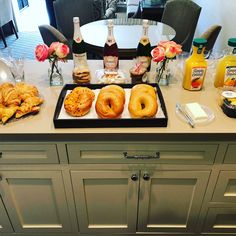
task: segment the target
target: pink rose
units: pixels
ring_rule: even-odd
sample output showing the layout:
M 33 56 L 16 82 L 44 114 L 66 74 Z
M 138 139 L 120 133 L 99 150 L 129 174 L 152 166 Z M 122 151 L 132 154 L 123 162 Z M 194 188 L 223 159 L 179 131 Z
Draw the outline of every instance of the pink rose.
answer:
M 60 44 L 60 42 L 55 42 L 51 43 L 51 44 L 49 48 L 49 55 L 50 55 L 54 54 L 57 48 Z
M 157 45 L 163 47 L 165 50 L 165 55 L 166 57 L 172 59 L 170 58 L 174 58 L 174 57 L 182 52 L 182 46 L 178 44 L 177 44 L 173 41 L 162 41 Z
M 44 61 L 48 58 L 49 54 L 49 49 L 47 45 L 43 44 L 39 45 L 37 45 L 35 51 L 35 56 L 38 61 L 42 61 L 42 62 Z
M 59 43 L 59 44 L 56 49 L 55 54 L 59 57 L 57 58 L 61 58 L 61 59 L 66 57 L 69 53 L 69 47 L 66 45 L 62 43 Z
M 151 52 L 152 57 L 154 62 L 160 62 L 164 60 L 165 58 L 165 49 L 163 47 L 159 46 L 158 46 L 154 48 Z

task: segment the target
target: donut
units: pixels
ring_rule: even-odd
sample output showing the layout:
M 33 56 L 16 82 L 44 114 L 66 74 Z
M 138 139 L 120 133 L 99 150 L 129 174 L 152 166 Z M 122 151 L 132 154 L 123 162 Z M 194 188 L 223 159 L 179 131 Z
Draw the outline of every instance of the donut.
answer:
M 64 107 L 67 113 L 71 115 L 72 116 L 78 117 L 83 116 L 89 112 L 93 101 L 95 96 L 94 92 L 90 89 L 86 87 L 75 87 L 66 97 L 64 103 Z
M 151 95 L 156 99 L 157 98 L 155 88 L 153 86 L 146 84 L 138 84 L 134 86 L 131 91 L 132 92 L 131 95 L 135 94 L 136 92 L 140 93 L 141 92 L 149 93 Z
M 95 109 L 97 113 L 100 118 L 109 118 L 111 119 L 120 117 L 124 109 L 125 97 L 125 91 L 120 86 L 114 85 L 109 85 L 101 89 L 98 95 L 97 100 L 95 105 Z
M 156 113 L 158 108 L 156 91 L 155 90 L 151 85 L 143 84 L 136 84 L 131 90 L 130 101 L 129 99 L 128 109 L 132 118 L 146 118 L 155 116 Z

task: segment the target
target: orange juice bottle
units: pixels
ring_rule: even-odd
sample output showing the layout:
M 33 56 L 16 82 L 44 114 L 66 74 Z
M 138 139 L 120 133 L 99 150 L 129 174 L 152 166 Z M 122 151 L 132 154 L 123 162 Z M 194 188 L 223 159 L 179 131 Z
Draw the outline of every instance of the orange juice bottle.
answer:
M 206 73 L 207 65 L 207 63 L 204 57 L 204 51 L 207 40 L 202 38 L 196 38 L 193 40 L 192 55 L 186 60 L 185 65 L 183 83 L 183 85 L 182 83 L 184 89 L 192 91 L 197 91 L 202 89 L 203 84 Z
M 214 84 L 215 87 L 226 87 L 224 86 L 231 87 L 235 87 L 236 85 L 236 38 L 230 38 L 228 41 L 228 46 L 233 48 L 230 53 L 225 55 L 222 59 L 220 59 L 217 66 L 215 79 Z

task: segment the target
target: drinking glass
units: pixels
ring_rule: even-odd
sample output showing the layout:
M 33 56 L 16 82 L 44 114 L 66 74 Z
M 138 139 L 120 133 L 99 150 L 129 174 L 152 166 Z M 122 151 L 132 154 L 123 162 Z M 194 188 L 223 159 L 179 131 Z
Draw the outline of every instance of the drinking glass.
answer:
M 10 66 L 10 70 L 13 76 L 16 83 L 23 82 L 24 80 L 24 60 L 25 60 L 23 56 L 17 58 L 13 58 L 13 56 L 10 61 L 11 62 Z
M 191 53 L 189 52 L 182 52 L 182 53 L 176 56 L 177 62 L 178 67 L 181 72 L 183 73 L 185 63 L 186 59 L 190 57 Z

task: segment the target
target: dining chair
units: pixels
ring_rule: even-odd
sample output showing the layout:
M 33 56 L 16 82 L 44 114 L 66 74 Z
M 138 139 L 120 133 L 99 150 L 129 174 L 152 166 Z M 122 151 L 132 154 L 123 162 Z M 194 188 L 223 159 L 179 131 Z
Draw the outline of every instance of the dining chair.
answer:
M 190 0 L 169 0 L 166 4 L 164 10 L 161 22 L 167 24 L 172 27 L 173 27 L 176 32 L 176 35 L 173 40 L 177 43 L 182 45 L 182 50 L 188 52 L 189 52 L 191 48 L 194 35 L 200 14 L 201 11 L 201 7 L 197 4 Z
M 50 25 L 39 25 L 38 27 L 44 43 L 49 47 L 50 46 L 52 42 L 60 42 L 65 44 L 69 46 L 71 52 L 71 45 L 72 43 L 60 32 L 54 27 Z M 73 58 L 72 57 L 72 53 L 70 53 L 67 57 L 69 59 Z
M 205 50 L 207 57 L 209 57 L 212 51 L 216 41 L 222 28 L 222 26 L 220 25 L 214 25 L 210 26 L 204 33 L 201 33 L 203 34 L 199 37 L 207 39 L 207 45 L 205 46 Z
M 9 24 L 11 28 L 16 36 L 17 40 L 18 39 L 18 35 L 13 21 L 14 18 L 12 5 L 11 1 L 7 0 L 0 0 L 1 11 L 0 16 L 0 35 L 3 41 L 5 47 L 7 47 L 7 45 L 3 28 L 5 25 Z
M 80 19 L 80 24 L 81 26 L 87 23 L 98 20 L 100 18 L 100 14 L 97 10 L 95 5 L 95 1 L 93 0 L 57 0 L 53 2 L 56 21 L 57 27 L 60 32 L 69 40 L 73 38 L 74 27 L 73 24 L 73 17 L 77 17 L 77 15 Z

